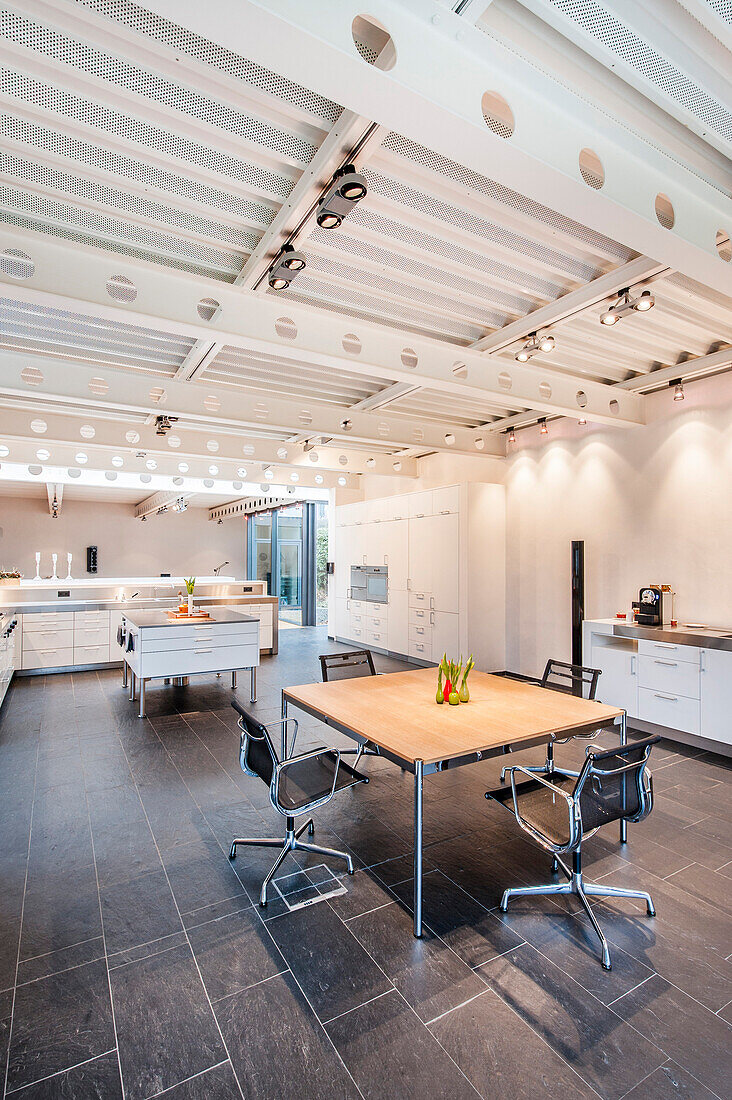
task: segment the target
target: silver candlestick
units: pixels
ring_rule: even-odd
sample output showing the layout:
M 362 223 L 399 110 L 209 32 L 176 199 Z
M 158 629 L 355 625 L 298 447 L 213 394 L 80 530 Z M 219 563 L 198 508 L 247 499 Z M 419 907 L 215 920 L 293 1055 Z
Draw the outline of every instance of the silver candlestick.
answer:
M 41 552 L 35 552 L 36 571 L 36 575 L 34 580 L 39 581 L 42 579 L 40 575 L 40 570 Z
M 72 560 L 72 553 L 67 553 L 67 560 L 68 568 L 67 575 L 65 579 L 67 582 L 72 580 L 71 568 Z
M 53 571 L 51 580 L 58 580 L 57 571 L 57 563 L 58 557 L 57 553 L 52 553 L 52 559 Z

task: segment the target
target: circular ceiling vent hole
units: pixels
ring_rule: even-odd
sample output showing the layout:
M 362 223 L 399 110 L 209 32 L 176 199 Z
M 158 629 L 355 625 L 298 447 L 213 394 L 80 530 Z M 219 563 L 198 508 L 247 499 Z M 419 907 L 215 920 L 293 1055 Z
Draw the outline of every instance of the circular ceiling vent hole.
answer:
M 210 412 L 214 413 L 219 411 L 221 407 L 221 401 L 216 395 L 207 395 L 204 399 L 204 407 Z
M 83 439 L 90 440 L 94 438 L 96 434 L 95 429 L 92 425 L 84 424 L 80 429 L 80 435 Z
M 297 472 L 293 471 L 290 475 L 290 480 L 293 482 L 298 482 L 299 480 L 299 475 Z
M 39 476 L 42 472 L 43 469 L 42 466 L 33 464 L 28 466 L 29 473 L 35 476 Z
M 493 133 L 502 138 L 507 139 L 513 135 L 515 127 L 514 115 L 507 101 L 498 93 L 494 91 L 488 91 L 483 94 L 481 102 L 482 115 L 486 125 Z
M 582 178 L 586 184 L 594 189 L 598 190 L 603 187 L 605 180 L 604 166 L 595 152 L 588 148 L 583 148 L 579 155 L 579 167 Z
M 68 467 L 67 472 L 69 477 L 76 479 L 81 477 L 81 470 L 77 467 Z
M 218 315 L 221 309 L 220 303 L 216 300 L 212 298 L 202 298 L 197 305 L 197 311 L 200 318 L 205 321 L 210 322 Z
M 716 234 L 716 247 L 720 258 L 726 262 L 732 261 L 732 245 L 729 233 L 723 230 L 719 230 Z
M 389 71 L 395 66 L 397 57 L 395 45 L 391 36 L 384 25 L 377 19 L 370 15 L 364 14 L 356 16 L 353 20 L 351 30 L 354 45 L 359 56 L 368 64 L 383 71 Z
M 414 428 L 413 431 L 413 438 L 415 442 L 422 442 L 424 439 L 424 430 L 420 428 Z
M 178 435 L 172 434 L 168 434 L 167 439 L 168 446 L 174 449 L 178 449 L 181 445 L 181 439 Z
M 612 399 L 609 403 L 609 411 L 615 415 L 619 414 L 619 404 L 616 399 Z
M 287 449 L 283 447 L 278 448 L 276 453 L 278 458 L 283 461 L 287 459 L 288 455 Z
M 255 448 L 253 444 L 245 444 L 242 448 L 242 452 L 245 456 L 249 457 L 253 456 L 255 452 Z
M 463 379 L 468 378 L 468 368 L 464 361 L 457 361 L 453 364 L 452 373 L 455 377 Z
M 111 298 L 117 301 L 128 302 L 133 302 L 137 296 L 137 289 L 134 283 L 129 279 L 122 275 L 113 275 L 107 281 L 106 288 L 108 293 Z
M 474 438 L 474 445 L 477 450 L 482 451 L 485 446 L 485 439 L 481 437 Z
M 298 330 L 294 320 L 288 317 L 279 317 L 275 323 L 275 331 L 280 338 L 292 340 L 296 338 Z
M 177 486 L 181 486 L 185 483 L 183 477 L 179 476 L 175 476 L 173 479 L 173 484 Z
M 350 354 L 360 354 L 362 347 L 361 341 L 357 335 L 353 333 L 346 333 L 342 339 L 342 344 L 343 350 Z
M 675 214 L 673 205 L 668 196 L 659 192 L 656 196 L 654 205 L 656 217 L 661 226 L 667 229 L 673 228 L 675 221 Z
M 323 484 L 324 479 L 323 475 L 318 473 L 314 477 L 315 483 L 319 485 Z
M 144 484 L 149 484 L 152 480 L 152 475 L 147 473 L 143 473 L 139 475 L 140 481 Z
M 189 467 L 188 463 L 184 462 L 180 462 L 178 465 L 178 469 L 180 473 L 186 473 L 189 471 Z
M 78 452 L 75 456 L 75 461 L 80 465 L 85 465 L 88 461 L 88 457 L 86 453 L 82 452 Z
M 20 378 L 26 385 L 35 386 L 41 385 L 44 380 L 44 376 L 41 370 L 37 368 L 27 366 L 22 369 Z
M 157 469 L 157 461 L 151 458 L 146 460 L 146 466 L 148 470 L 152 471 Z
M 218 475 L 219 471 L 219 467 L 215 464 L 209 465 L 208 472 L 213 476 Z
M 30 426 L 32 431 L 37 434 L 44 434 L 47 430 L 47 424 L 45 420 L 38 418 L 40 419 L 32 419 Z
M 501 389 L 508 391 L 510 391 L 512 387 L 512 376 L 507 372 L 503 371 L 498 374 L 498 383 Z
M 33 276 L 35 269 L 34 261 L 24 252 L 13 249 L 8 249 L 0 253 L 0 272 L 12 278 L 22 280 L 30 278 Z
M 7 457 L 10 452 L 9 448 L 4 444 L 0 444 L 0 457 Z
M 313 451 L 309 452 L 308 457 L 310 462 L 316 464 L 319 460 L 319 456 L 317 451 Z
M 346 486 L 347 482 L 347 480 L 345 476 L 339 476 L 337 480 L 338 485 L 342 487 Z
M 88 387 L 91 393 L 96 396 L 105 396 L 109 389 L 109 384 L 101 377 L 96 376 L 89 380 Z
M 585 392 L 579 389 L 576 394 L 576 402 L 579 407 L 584 409 L 587 405 L 588 401 L 587 396 Z
M 380 422 L 377 427 L 378 434 L 382 437 L 388 437 L 390 430 L 389 425 L 383 422 Z
M 313 420 L 312 413 L 307 410 L 302 410 L 298 415 L 298 422 L 302 425 L 307 426 L 312 424 Z
M 128 430 L 125 435 L 126 441 L 130 444 L 135 444 L 139 443 L 140 439 L 140 433 L 134 430 Z
M 152 401 L 156 403 L 164 403 L 167 398 L 166 391 L 161 387 L 153 387 L 149 392 L 149 396 Z
M 241 490 L 243 486 L 242 482 L 238 480 L 234 480 L 232 483 L 232 486 L 234 490 L 239 491 Z
M 206 478 L 203 482 L 204 486 L 208 488 L 212 488 L 214 484 L 214 481 L 210 478 Z
M 50 451 L 45 448 L 39 448 L 36 453 L 36 456 L 39 461 L 44 462 L 48 461 L 50 458 Z
M 405 347 L 401 353 L 401 361 L 404 366 L 410 369 L 416 368 L 418 364 L 418 358 L 416 353 L 413 348 Z
M 269 415 L 268 407 L 261 402 L 257 402 L 254 407 L 255 417 L 258 420 L 263 421 L 267 419 Z
M 341 466 L 346 466 L 348 463 L 348 457 L 345 455 L 340 455 L 338 461 Z
M 455 444 L 456 438 L 453 433 L 446 433 L 444 437 L 444 441 L 446 445 L 451 446 Z
M 218 452 L 219 448 L 219 443 L 213 439 L 209 439 L 206 444 L 207 450 L 212 453 Z
M 116 480 L 118 476 L 116 471 L 106 471 L 104 475 L 106 480 L 112 482 Z
M 551 399 L 552 393 L 552 388 L 550 384 L 545 381 L 541 381 L 539 385 L 539 393 L 543 400 L 547 400 Z
M 395 472 L 400 472 L 402 468 L 402 463 L 399 461 L 395 461 L 391 464 Z

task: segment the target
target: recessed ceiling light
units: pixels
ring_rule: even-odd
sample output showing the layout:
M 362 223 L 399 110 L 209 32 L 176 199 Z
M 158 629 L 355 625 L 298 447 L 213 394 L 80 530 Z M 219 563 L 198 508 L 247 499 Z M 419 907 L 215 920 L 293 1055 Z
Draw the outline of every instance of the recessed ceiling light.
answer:
M 79 465 L 83 465 L 87 463 L 88 457 L 86 453 L 82 452 L 78 452 L 75 456 L 75 460 Z
M 218 475 L 219 471 L 219 467 L 213 464 L 209 466 L 208 472 L 213 476 L 214 476 Z
M 157 462 L 151 458 L 146 461 L 146 466 L 148 470 L 153 470 L 157 469 Z
M 114 467 L 121 468 L 124 464 L 124 459 L 120 456 L 117 455 L 112 457 L 111 462 Z
M 178 465 L 178 469 L 180 473 L 187 473 L 189 469 L 188 463 L 184 462 L 180 462 Z

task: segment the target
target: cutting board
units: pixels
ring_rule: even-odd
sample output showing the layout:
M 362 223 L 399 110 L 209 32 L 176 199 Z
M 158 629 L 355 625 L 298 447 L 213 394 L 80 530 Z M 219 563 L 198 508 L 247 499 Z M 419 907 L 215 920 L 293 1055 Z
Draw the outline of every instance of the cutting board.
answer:
M 176 610 L 168 610 L 167 613 L 168 617 L 177 621 L 184 622 L 193 622 L 200 621 L 204 619 L 210 619 L 211 617 L 207 611 L 195 612 L 191 615 L 186 612 L 180 612 Z

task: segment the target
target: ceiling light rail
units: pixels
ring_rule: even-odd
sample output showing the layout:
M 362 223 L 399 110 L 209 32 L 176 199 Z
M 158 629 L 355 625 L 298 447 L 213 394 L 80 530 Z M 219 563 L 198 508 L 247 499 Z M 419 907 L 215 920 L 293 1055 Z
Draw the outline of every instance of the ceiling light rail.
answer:
M 655 306 L 655 297 L 649 289 L 645 289 L 635 298 L 628 287 L 620 291 L 616 302 L 606 309 L 600 316 L 600 323 L 606 326 L 613 326 L 620 320 L 637 312 L 647 312 Z

